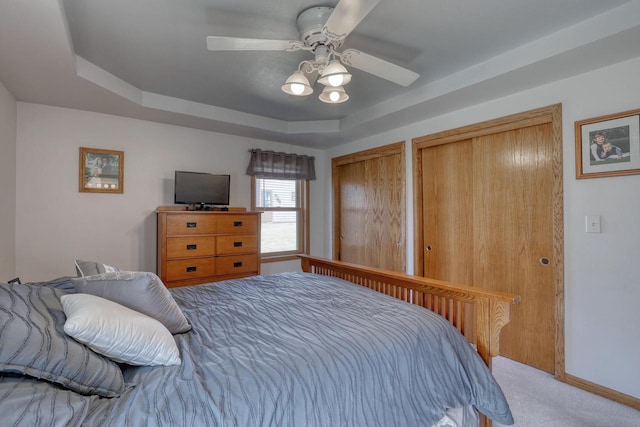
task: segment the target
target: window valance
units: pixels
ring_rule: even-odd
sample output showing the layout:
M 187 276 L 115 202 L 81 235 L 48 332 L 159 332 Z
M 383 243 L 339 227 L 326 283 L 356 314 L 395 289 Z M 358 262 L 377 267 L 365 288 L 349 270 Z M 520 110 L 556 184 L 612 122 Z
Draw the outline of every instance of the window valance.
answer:
M 250 162 L 246 172 L 249 175 L 253 175 L 259 178 L 266 178 L 290 180 L 303 180 L 307 179 L 312 180 L 316 180 L 314 158 L 309 156 L 270 151 L 264 151 L 257 149 L 252 149 Z

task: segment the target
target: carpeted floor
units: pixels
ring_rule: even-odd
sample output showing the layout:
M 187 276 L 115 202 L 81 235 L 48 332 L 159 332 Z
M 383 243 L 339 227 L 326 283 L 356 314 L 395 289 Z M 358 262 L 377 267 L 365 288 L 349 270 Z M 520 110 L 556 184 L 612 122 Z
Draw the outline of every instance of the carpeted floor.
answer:
M 502 357 L 498 357 L 493 360 L 493 372 L 509 403 L 517 427 L 640 427 L 640 411 L 631 408 L 555 380 L 553 376 L 517 362 Z M 502 424 L 494 423 L 495 427 L 502 427 Z

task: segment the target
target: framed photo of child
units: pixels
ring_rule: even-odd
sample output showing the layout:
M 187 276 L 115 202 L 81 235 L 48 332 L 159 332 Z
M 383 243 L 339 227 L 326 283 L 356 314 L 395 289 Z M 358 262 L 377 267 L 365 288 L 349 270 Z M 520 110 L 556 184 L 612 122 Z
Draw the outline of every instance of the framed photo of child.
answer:
M 79 192 L 108 193 L 123 193 L 124 152 L 120 151 L 92 148 L 80 147 L 79 160 Z
M 579 179 L 640 174 L 640 110 L 634 110 L 575 122 L 576 152 L 576 178 Z

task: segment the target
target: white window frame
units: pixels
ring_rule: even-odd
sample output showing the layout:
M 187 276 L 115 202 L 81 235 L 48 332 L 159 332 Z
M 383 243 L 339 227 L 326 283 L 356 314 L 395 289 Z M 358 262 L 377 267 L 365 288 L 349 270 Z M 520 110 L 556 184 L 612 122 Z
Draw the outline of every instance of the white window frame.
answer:
M 287 212 L 296 212 L 296 218 L 298 226 L 298 233 L 297 240 L 298 246 L 295 250 L 276 252 L 262 252 L 261 257 L 262 262 L 273 262 L 297 259 L 298 254 L 309 254 L 309 192 L 310 184 L 309 180 L 296 180 L 296 207 L 274 207 L 272 198 L 272 207 L 262 207 L 256 206 L 257 198 L 256 190 L 258 178 L 251 176 L 251 206 L 253 211 L 262 212 L 276 212 L 280 211 Z M 270 180 L 275 180 L 272 178 L 264 178 Z

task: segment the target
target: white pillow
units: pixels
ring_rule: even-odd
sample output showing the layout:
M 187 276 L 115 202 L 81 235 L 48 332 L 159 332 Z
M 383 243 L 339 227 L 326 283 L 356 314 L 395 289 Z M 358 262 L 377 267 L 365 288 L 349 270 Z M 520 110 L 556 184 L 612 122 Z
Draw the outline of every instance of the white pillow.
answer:
M 78 341 L 86 345 L 97 353 L 104 355 L 117 362 L 143 366 L 162 365 L 179 365 L 181 361 L 178 348 L 172 335 L 160 322 L 150 317 L 103 298 L 88 294 L 71 294 L 61 296 L 60 300 L 67 318 L 64 327 L 64 332 Z

